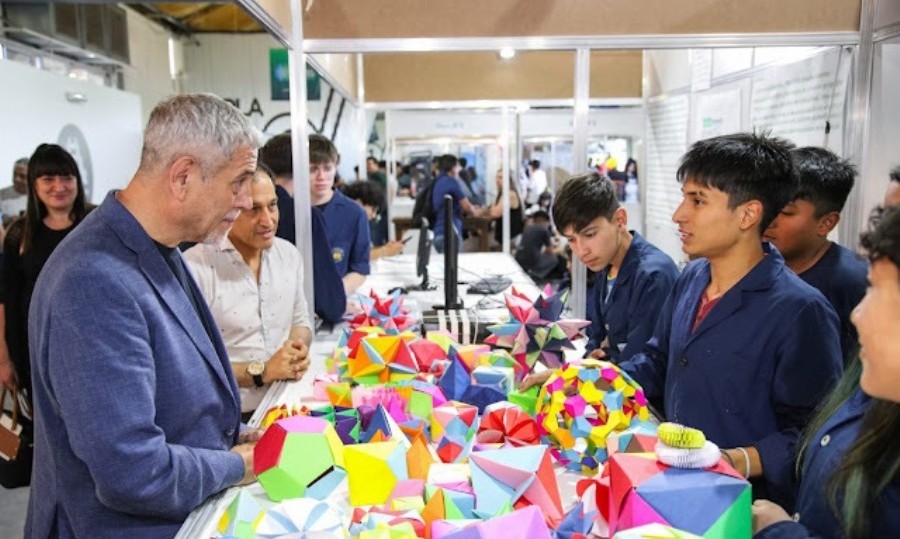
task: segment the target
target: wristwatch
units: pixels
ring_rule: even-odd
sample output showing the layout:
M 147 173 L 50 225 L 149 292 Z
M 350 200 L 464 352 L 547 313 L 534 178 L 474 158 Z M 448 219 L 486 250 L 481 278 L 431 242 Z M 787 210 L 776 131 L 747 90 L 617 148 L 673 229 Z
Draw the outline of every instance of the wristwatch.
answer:
M 255 386 L 258 388 L 260 388 L 264 386 L 263 376 L 262 376 L 265 371 L 265 363 L 258 360 L 254 360 L 248 363 L 247 372 L 251 377 Z

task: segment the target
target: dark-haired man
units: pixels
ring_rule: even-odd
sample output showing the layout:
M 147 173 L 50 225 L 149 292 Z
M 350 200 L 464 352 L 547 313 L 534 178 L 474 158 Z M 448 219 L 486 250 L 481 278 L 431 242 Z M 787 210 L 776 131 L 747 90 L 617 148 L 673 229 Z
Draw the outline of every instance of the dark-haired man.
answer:
M 440 156 L 437 160 L 437 177 L 432 192 L 431 204 L 435 211 L 436 217 L 434 227 L 434 244 L 437 251 L 442 253 L 444 246 L 444 236 L 448 233 L 456 233 L 459 239 L 457 246 L 462 240 L 462 214 L 476 215 L 480 214 L 480 208 L 472 204 L 467 197 L 458 178 L 458 161 L 455 156 L 447 154 Z M 450 195 L 452 199 L 452 212 L 453 216 L 452 223 L 448 224 L 444 216 L 443 207 L 445 195 Z
M 0 189 L 0 215 L 2 215 L 2 226 L 7 226 L 15 219 L 24 213 L 27 205 L 28 195 L 27 169 L 28 165 L 28 158 L 20 158 L 14 163 L 12 185 L 6 188 Z
M 616 363 L 637 354 L 650 337 L 655 326 L 658 314 L 678 275 L 678 270 L 670 257 L 645 240 L 637 232 L 628 230 L 628 216 L 626 210 L 618 203 L 615 184 L 595 171 L 571 178 L 562 186 L 553 204 L 554 223 L 567 239 L 573 253 L 592 271 L 597 272 L 596 316 L 592 323 L 586 349 L 591 357 L 604 357 Z
M 850 321 L 851 311 L 864 296 L 867 285 L 867 263 L 847 248 L 828 240 L 828 235 L 838 224 L 841 212 L 854 183 L 856 171 L 853 165 L 824 148 L 805 147 L 792 150 L 794 170 L 799 182 L 798 190 L 792 201 L 787 204 L 765 232 L 764 237 L 775 245 L 784 258 L 785 264 L 805 281 L 820 291 L 836 310 L 840 321 L 842 354 L 845 366 L 853 359 L 858 349 L 857 333 Z
M 278 202 L 279 220 L 276 235 L 292 243 L 296 243 L 296 236 L 294 204 L 293 196 L 294 192 L 294 179 L 291 137 L 290 133 L 283 133 L 272 138 L 259 150 L 259 161 L 272 170 Z
M 682 159 L 676 178 L 682 184 L 683 200 L 673 215 L 685 253 L 695 259 L 682 272 L 661 311 L 654 333 L 642 352 L 619 365 L 641 385 L 650 400 L 662 400 L 666 419 L 703 430 L 708 438 L 723 448 L 736 469 L 754 482 L 753 495 L 777 500 L 783 507 L 792 507 L 794 494 L 794 460 L 796 439 L 815 408 L 839 378 L 842 370 L 838 317 L 824 296 L 789 270 L 777 250 L 761 240 L 763 232 L 798 190 L 792 167 L 789 142 L 764 135 L 732 134 L 696 142 Z

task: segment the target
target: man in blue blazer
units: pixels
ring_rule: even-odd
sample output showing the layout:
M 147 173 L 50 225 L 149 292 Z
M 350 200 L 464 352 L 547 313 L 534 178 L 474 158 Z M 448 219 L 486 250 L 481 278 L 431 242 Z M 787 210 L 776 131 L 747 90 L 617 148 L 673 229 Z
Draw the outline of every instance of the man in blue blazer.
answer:
M 212 318 L 176 247 L 183 242 L 215 241 L 223 236 L 241 210 L 250 206 L 249 181 L 255 171 L 259 134 L 237 109 L 212 95 L 178 95 L 159 104 L 152 113 L 146 129 L 140 167 L 126 189 L 112 192 L 50 257 L 37 284 L 30 312 L 29 331 L 34 379 L 35 433 L 34 467 L 26 533 L 29 538 L 64 537 L 173 537 L 189 513 L 209 496 L 235 484 L 252 480 L 252 436 L 240 432 L 240 399 L 225 349 Z
M 789 270 L 777 250 L 761 240 L 763 232 L 796 191 L 788 142 L 762 135 L 736 134 L 699 141 L 684 155 L 678 174 L 684 198 L 672 217 L 678 226 L 684 252 L 696 260 L 686 267 L 660 312 L 657 325 L 643 352 L 619 365 L 642 385 L 649 399 L 663 399 L 665 419 L 698 428 L 723 449 L 736 470 L 752 480 L 754 497 L 776 499 L 783 507 L 791 507 L 794 496 L 794 464 L 796 439 L 815 408 L 840 377 L 842 366 L 838 317 L 824 296 Z

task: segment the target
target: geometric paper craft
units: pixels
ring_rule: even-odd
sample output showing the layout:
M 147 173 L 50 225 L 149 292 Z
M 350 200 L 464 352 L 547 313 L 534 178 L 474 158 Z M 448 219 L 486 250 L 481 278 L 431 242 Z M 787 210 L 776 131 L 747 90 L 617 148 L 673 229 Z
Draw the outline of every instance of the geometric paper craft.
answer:
M 318 538 L 345 538 L 349 537 L 340 511 L 328 503 L 307 498 L 285 500 L 268 510 L 260 521 L 256 529 L 256 537 L 263 538 L 290 537 L 311 539 Z
M 451 400 L 444 404 L 433 409 L 431 421 L 431 440 L 437 447 L 437 454 L 444 463 L 461 462 L 470 452 L 478 427 L 478 411 L 475 406 Z
M 670 422 L 663 422 L 658 427 L 658 438 L 665 444 L 672 447 L 691 449 L 701 449 L 706 441 L 706 437 L 702 431 L 676 423 Z
M 500 389 L 498 385 L 470 385 L 459 399 L 462 402 L 471 404 L 477 407 L 479 413 L 483 413 L 488 406 L 492 404 L 506 401 L 506 393 Z
M 498 402 L 487 407 L 481 419 L 477 439 L 478 443 L 503 443 L 507 442 L 515 446 L 531 445 L 540 443 L 540 438 L 537 425 L 533 418 L 516 405 L 508 402 Z
M 700 536 L 657 523 L 654 523 L 619 532 L 614 535 L 612 539 L 702 539 Z
M 461 400 L 465 392 L 472 384 L 470 368 L 456 355 L 453 348 L 451 348 L 448 365 L 443 372 L 438 384 L 446 398 L 452 400 Z
M 225 511 L 218 524 L 218 532 L 225 537 L 239 539 L 252 539 L 256 537 L 256 526 L 266 510 L 272 504 L 256 498 L 245 489 L 241 489 L 238 494 Z
M 651 523 L 663 524 L 711 539 L 742 539 L 751 537 L 751 488 L 748 482 L 723 461 L 708 469 L 686 469 L 669 467 L 657 461 L 653 453 L 639 454 L 617 453 L 610 458 L 607 468 L 609 475 L 609 504 L 607 520 L 612 533 Z
M 440 521 L 432 522 L 432 539 L 496 539 L 505 537 L 519 539 L 550 539 L 551 535 L 538 508 L 534 506 L 529 506 L 483 522 L 475 522 L 455 531 L 440 528 Z M 441 531 L 437 535 L 435 532 L 436 527 Z
M 649 421 L 642 421 L 638 420 L 633 422 L 629 428 L 621 431 L 614 431 L 608 435 L 606 442 L 607 450 L 609 455 L 620 452 L 629 453 L 638 453 L 653 452 L 657 441 L 656 431 L 657 425 Z
M 359 442 L 360 436 L 360 420 L 358 411 L 352 408 L 329 406 L 325 406 L 310 411 L 310 415 L 314 417 L 320 417 L 328 421 L 333 424 L 338 435 L 344 444 L 354 444 Z
M 508 401 L 521 407 L 527 414 L 534 416 L 536 411 L 537 398 L 540 390 L 540 386 L 533 386 L 523 391 L 513 390 L 508 395 Z
M 584 508 L 584 502 L 579 502 L 572 510 L 565 515 L 555 532 L 556 539 L 585 539 L 592 530 L 594 519 L 597 515 L 597 511 L 586 511 Z
M 358 347 L 347 356 L 346 373 L 346 378 L 342 378 L 366 385 L 413 379 L 419 371 L 419 366 L 408 345 L 409 337 L 405 335 L 386 335 L 384 336 L 369 336 L 360 340 Z
M 301 415 L 280 420 L 266 430 L 254 449 L 254 472 L 269 497 L 275 501 L 305 496 L 307 490 L 336 466 L 344 467 L 343 457 L 344 445 L 331 424 L 325 419 Z
M 554 372 L 541 389 L 538 398 L 537 422 L 544 441 L 550 444 L 554 458 L 568 469 L 588 475 L 596 473 L 599 465 L 607 460 L 606 441 L 612 431 L 628 429 L 633 420 L 647 420 L 649 416 L 646 400 L 642 389 L 625 373 L 612 363 L 587 358 L 579 365 L 569 364 Z
M 350 504 L 354 506 L 367 505 L 380 505 L 386 503 L 397 482 L 408 480 L 406 456 L 404 449 L 396 440 L 347 446 L 344 450 L 345 467 L 348 478 Z
M 574 348 L 571 340 L 581 336 L 580 329 L 590 324 L 588 320 L 560 319 L 568 294 L 568 290 L 563 290 L 549 296 L 549 287 L 534 303 L 514 288 L 505 297 L 510 319 L 507 323 L 487 327 L 491 335 L 485 339 L 486 343 L 499 347 L 508 349 L 520 367 L 515 374 L 519 380 L 530 372 L 536 362 L 540 361 L 549 368 L 557 368 L 562 362 L 564 350 Z
M 381 297 L 372 290 L 369 297 L 359 294 L 357 296 L 362 311 L 349 318 L 349 326 L 354 329 L 361 326 L 372 326 L 384 328 L 388 335 L 395 335 L 406 330 L 414 330 L 416 326 L 415 319 L 409 316 L 409 309 L 403 306 L 403 297 L 398 290 L 386 297 Z
M 472 484 L 475 491 L 476 509 L 478 515 L 487 518 L 498 514 L 507 504 L 519 508 L 531 505 L 538 506 L 548 527 L 556 528 L 563 516 L 559 488 L 547 446 L 542 445 L 514 447 L 472 453 L 469 457 L 469 463 L 472 475 Z
M 496 385 L 506 396 L 515 386 L 514 373 L 514 369 L 510 367 L 502 367 L 479 365 L 471 373 L 476 384 L 481 385 Z

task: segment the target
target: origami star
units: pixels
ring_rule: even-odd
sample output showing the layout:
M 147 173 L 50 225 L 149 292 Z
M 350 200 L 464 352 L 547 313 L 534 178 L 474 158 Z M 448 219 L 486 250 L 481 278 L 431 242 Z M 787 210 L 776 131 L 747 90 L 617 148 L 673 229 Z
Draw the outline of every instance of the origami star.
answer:
M 378 296 L 373 289 L 368 297 L 361 294 L 357 295 L 362 310 L 349 318 L 349 324 L 352 329 L 363 326 L 373 326 L 383 328 L 388 335 L 395 335 L 408 330 L 415 330 L 416 326 L 415 319 L 409 316 L 409 309 L 403 306 L 403 296 L 397 291 L 386 297 Z
M 534 303 L 514 288 L 506 297 L 506 304 L 511 317 L 508 323 L 487 327 L 492 334 L 484 342 L 503 348 L 508 348 L 518 364 L 517 379 L 521 379 L 539 361 L 551 368 L 557 367 L 562 363 L 563 353 L 565 349 L 574 349 L 571 340 L 580 336 L 580 329 L 588 325 L 590 321 L 573 319 L 559 320 L 569 293 L 566 289 L 549 296 L 549 287 Z

